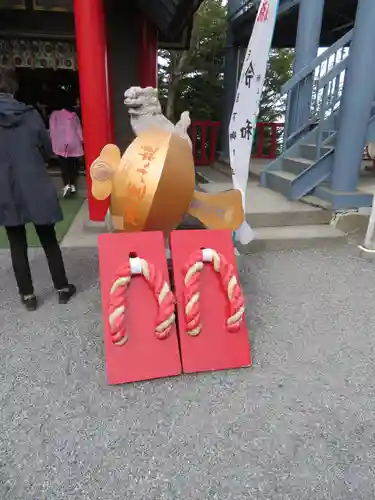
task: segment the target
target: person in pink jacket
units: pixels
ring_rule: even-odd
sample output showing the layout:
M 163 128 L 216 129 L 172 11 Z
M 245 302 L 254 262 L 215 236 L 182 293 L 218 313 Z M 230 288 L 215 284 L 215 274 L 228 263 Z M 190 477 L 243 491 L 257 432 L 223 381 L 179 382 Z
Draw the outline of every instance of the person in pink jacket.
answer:
M 49 122 L 50 134 L 53 151 L 58 158 L 64 185 L 63 192 L 63 196 L 66 197 L 76 193 L 76 184 L 79 170 L 78 163 L 78 158 L 83 157 L 83 139 L 81 123 L 78 116 L 73 110 L 68 94 L 64 93 L 61 98 L 60 109 L 52 112 Z

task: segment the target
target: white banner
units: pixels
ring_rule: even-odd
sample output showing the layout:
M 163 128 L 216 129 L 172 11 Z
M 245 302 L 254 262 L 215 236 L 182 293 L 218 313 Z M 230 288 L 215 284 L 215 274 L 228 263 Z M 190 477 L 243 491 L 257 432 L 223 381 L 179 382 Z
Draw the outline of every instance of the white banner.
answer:
M 229 127 L 229 139 L 230 161 L 234 188 L 241 191 L 244 210 L 246 214 L 246 195 L 254 133 L 255 132 L 260 102 L 267 66 L 277 15 L 279 0 L 261 0 L 258 10 L 256 20 L 248 46 L 242 69 Z M 245 221 L 236 233 L 236 239 L 243 244 L 249 243 L 254 238 L 253 231 Z

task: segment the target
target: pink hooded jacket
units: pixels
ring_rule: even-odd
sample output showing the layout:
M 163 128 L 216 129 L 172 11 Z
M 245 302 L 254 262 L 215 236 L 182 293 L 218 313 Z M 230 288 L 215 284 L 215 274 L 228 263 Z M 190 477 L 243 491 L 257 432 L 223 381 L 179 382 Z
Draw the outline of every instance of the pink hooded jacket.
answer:
M 82 145 L 83 141 L 82 128 L 79 118 L 75 112 L 70 112 L 64 109 L 52 112 L 49 122 L 51 139 L 53 151 L 56 155 L 64 157 L 80 157 L 84 154 Z

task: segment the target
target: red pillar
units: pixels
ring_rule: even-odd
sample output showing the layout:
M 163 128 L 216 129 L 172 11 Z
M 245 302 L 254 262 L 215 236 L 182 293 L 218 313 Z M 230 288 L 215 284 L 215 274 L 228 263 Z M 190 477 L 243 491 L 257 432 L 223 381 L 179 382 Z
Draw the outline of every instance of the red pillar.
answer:
M 140 58 L 140 86 L 145 87 L 150 86 L 156 88 L 158 87 L 158 64 L 157 60 L 158 54 L 158 34 L 156 28 L 146 19 L 142 16 L 141 22 Z
M 107 62 L 107 51 L 104 8 L 102 0 L 74 0 L 74 12 L 79 73 L 81 109 L 82 114 L 88 193 L 89 215 L 92 221 L 103 221 L 109 205 L 109 201 L 96 201 L 91 194 L 91 179 L 88 171 L 92 162 L 99 155 L 101 150 L 106 144 L 111 142 L 111 124 Z

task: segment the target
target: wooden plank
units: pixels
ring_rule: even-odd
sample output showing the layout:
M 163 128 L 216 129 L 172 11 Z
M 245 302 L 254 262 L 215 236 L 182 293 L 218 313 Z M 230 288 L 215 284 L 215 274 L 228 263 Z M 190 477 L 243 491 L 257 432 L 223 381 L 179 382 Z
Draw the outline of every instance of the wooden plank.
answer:
M 126 292 L 125 312 L 126 330 L 128 337 L 127 342 L 121 346 L 115 345 L 111 336 L 109 321 L 110 303 L 110 291 L 116 278 L 117 270 L 126 264 L 130 256 L 137 256 L 154 265 L 157 271 L 161 273 L 164 280 L 169 284 L 169 280 L 165 252 L 164 238 L 161 232 L 103 234 L 99 236 L 99 255 L 104 331 L 104 336 L 107 376 L 109 384 L 117 384 L 177 375 L 181 373 L 181 365 L 176 328 L 174 324 L 168 338 L 160 340 L 156 337 L 155 330 L 158 308 L 156 296 L 143 276 L 133 276 Z
M 174 231 L 171 236 L 171 248 L 175 286 L 178 308 L 178 324 L 183 371 L 187 373 L 244 367 L 251 366 L 251 357 L 248 333 L 246 322 L 242 321 L 238 331 L 234 332 L 228 331 L 226 323 L 229 316 L 229 303 L 227 295 L 219 274 L 214 271 L 212 264 L 206 263 L 200 275 L 200 298 L 199 302 L 201 318 L 201 332 L 196 336 L 192 336 L 187 333 L 187 324 L 185 310 L 187 299 L 185 294 L 186 290 L 184 280 L 186 273 L 186 267 L 191 255 L 203 248 L 208 249 L 213 249 L 224 257 L 227 262 L 233 267 L 233 273 L 238 281 L 238 276 L 231 231 L 188 230 L 190 231 Z

